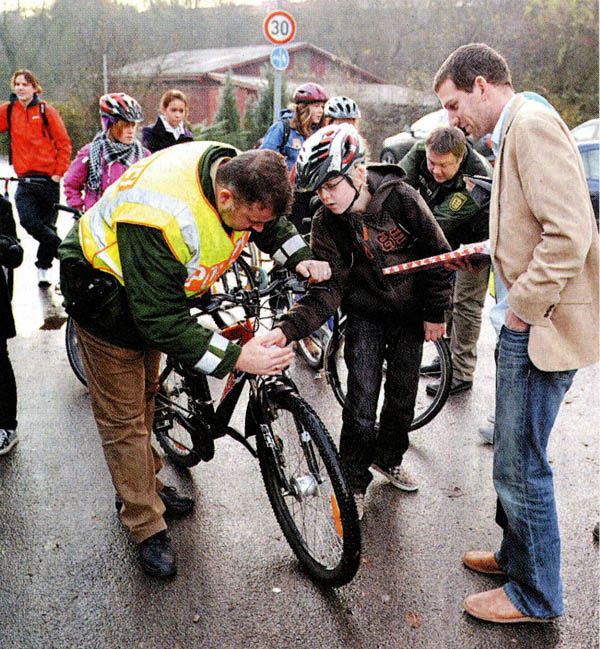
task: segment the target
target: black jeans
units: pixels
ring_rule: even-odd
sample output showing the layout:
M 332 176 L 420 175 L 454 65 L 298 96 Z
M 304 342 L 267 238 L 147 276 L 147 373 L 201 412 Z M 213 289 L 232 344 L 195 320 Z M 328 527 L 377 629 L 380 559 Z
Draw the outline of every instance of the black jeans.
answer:
M 57 250 L 61 241 L 57 234 L 56 227 L 57 214 L 54 209 L 54 204 L 59 202 L 60 192 L 60 185 L 48 178 L 45 182 L 19 182 L 15 196 L 15 200 L 21 225 L 31 236 L 39 242 L 36 265 L 39 268 L 51 268 L 53 259 L 57 256 Z
M 400 465 L 404 454 L 409 445 L 408 431 L 414 415 L 414 409 L 418 385 L 424 335 L 423 328 L 370 322 L 349 314 L 346 324 L 345 359 L 348 370 L 348 380 L 346 404 L 343 411 L 343 423 L 340 441 L 340 456 L 353 490 L 364 492 L 372 479 L 369 468 L 372 462 L 387 468 Z M 384 359 L 387 364 L 379 432 L 375 430 L 378 398 L 382 381 L 382 371 Z
M 9 357 L 6 339 L 0 338 L 0 428 L 14 430 L 17 426 L 16 412 L 17 410 L 17 394 L 15 378 L 11 362 Z

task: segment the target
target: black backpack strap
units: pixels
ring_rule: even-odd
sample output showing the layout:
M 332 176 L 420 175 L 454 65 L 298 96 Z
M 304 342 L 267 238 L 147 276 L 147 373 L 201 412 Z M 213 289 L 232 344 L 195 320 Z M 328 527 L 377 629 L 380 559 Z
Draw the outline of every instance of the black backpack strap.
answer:
M 8 161 L 11 166 L 12 164 L 12 148 L 11 125 L 11 115 L 14 104 L 17 98 L 15 94 L 11 93 L 7 109 L 8 139 Z
M 289 139 L 291 130 L 290 121 L 289 119 L 282 119 L 283 124 L 284 126 L 284 130 L 282 140 L 279 146 L 279 152 L 284 156 L 284 149 Z

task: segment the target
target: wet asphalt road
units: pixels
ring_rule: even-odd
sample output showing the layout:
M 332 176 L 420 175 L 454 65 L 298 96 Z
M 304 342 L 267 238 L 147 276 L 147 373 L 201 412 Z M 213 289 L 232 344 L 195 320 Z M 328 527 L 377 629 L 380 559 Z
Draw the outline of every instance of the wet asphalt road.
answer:
M 415 494 L 400 493 L 376 478 L 368 493 L 363 524 L 363 562 L 354 582 L 336 591 L 321 590 L 303 574 L 272 516 L 256 462 L 235 441 L 219 440 L 214 461 L 180 472 L 167 463 L 161 477 L 197 498 L 193 516 L 170 524 L 171 535 L 178 553 L 179 575 L 164 583 L 143 576 L 136 563 L 136 547 L 117 519 L 111 482 L 104 463 L 86 391 L 70 371 L 64 348 L 64 329 L 54 329 L 61 322 L 60 297 L 36 286 L 33 240 L 23 234 L 27 258 L 17 273 L 15 307 L 19 336 L 8 343 L 19 387 L 19 443 L 0 463 L 0 649 L 344 649 L 593 649 L 598 647 L 598 548 L 590 532 L 600 513 L 598 497 L 598 366 L 580 371 L 562 409 L 550 442 L 562 535 L 566 614 L 557 622 L 545 625 L 496 625 L 475 621 L 462 612 L 462 600 L 470 593 L 502 585 L 499 578 L 477 575 L 463 568 L 459 559 L 466 549 L 496 549 L 501 535 L 493 520 L 495 499 L 491 478 L 492 449 L 481 442 L 476 432 L 493 405 L 493 332 L 486 318 L 479 346 L 480 359 L 472 392 L 454 397 L 431 425 L 412 434 L 406 465 L 419 479 L 421 489 Z M 326 385 L 297 360 L 293 372 L 303 393 L 335 434 L 340 426 L 340 410 Z M 61 216 L 61 233 L 69 227 L 69 219 Z

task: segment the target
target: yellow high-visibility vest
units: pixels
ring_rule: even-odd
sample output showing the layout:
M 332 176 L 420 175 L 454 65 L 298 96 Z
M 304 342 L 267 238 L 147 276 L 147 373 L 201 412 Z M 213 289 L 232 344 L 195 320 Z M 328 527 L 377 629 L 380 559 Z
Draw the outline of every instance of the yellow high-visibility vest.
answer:
M 205 291 L 233 264 L 247 243 L 250 235 L 250 231 L 234 231 L 228 234 L 217 211 L 209 202 L 203 192 L 198 172 L 199 162 L 208 149 L 219 144 L 214 142 L 193 142 L 168 148 L 131 166 L 114 184 L 107 188 L 100 201 L 83 215 L 79 223 L 79 237 L 84 255 L 93 267 L 112 274 L 124 285 L 116 231 L 118 223 L 137 224 L 161 230 L 167 243 L 175 258 L 187 268 L 187 275 L 184 287 L 187 296 Z

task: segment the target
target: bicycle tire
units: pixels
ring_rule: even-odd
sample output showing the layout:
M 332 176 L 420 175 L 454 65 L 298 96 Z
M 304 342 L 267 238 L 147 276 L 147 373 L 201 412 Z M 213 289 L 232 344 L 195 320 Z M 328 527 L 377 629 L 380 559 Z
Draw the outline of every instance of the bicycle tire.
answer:
M 76 334 L 75 325 L 73 318 L 69 316 L 67 319 L 65 331 L 65 342 L 68 360 L 71 367 L 76 377 L 83 385 L 87 387 L 87 380 L 83 364 Z
M 191 413 L 189 416 L 185 414 L 188 409 L 189 397 L 185 383 L 185 378 L 178 374 L 174 369 L 162 370 L 159 380 L 159 388 L 155 400 L 155 407 L 153 423 L 153 432 L 160 445 L 173 464 L 179 467 L 186 468 L 194 466 L 200 462 L 202 458 L 195 447 L 193 432 L 198 423 L 191 421 Z
M 257 452 L 264 483 L 275 516 L 290 546 L 303 566 L 315 581 L 328 587 L 339 587 L 351 581 L 360 567 L 361 536 L 353 495 L 343 474 L 335 446 L 320 419 L 308 404 L 294 392 L 285 391 L 269 393 L 269 399 L 276 411 L 268 422 L 257 422 Z M 273 436 L 270 440 L 261 428 L 264 423 Z M 246 417 L 253 416 L 249 406 Z M 301 436 L 305 438 L 302 447 Z
M 413 431 L 422 427 L 431 422 L 444 406 L 448 398 L 452 380 L 452 366 L 450 349 L 446 339 L 442 337 L 435 341 L 424 343 L 422 364 L 431 363 L 436 355 L 439 356 L 441 368 L 440 376 L 433 377 L 426 375 L 420 375 L 414 415 L 409 431 Z M 346 399 L 346 383 L 347 371 L 343 358 L 345 322 L 339 324 L 338 334 L 330 338 L 325 354 L 325 375 L 339 404 L 343 407 Z M 426 394 L 427 384 L 440 380 L 440 387 L 433 398 Z M 380 398 L 381 403 L 383 392 L 382 387 Z
M 246 260 L 239 256 L 235 263 L 211 286 L 211 291 L 215 293 L 232 294 L 237 290 L 242 289 L 254 289 L 262 280 L 258 279 L 256 274 Z M 230 309 L 224 309 L 211 313 L 211 317 L 217 326 L 222 329 L 230 326 L 244 317 L 248 317 L 253 314 L 245 308 L 241 314 L 242 307 L 237 307 L 234 306 Z

